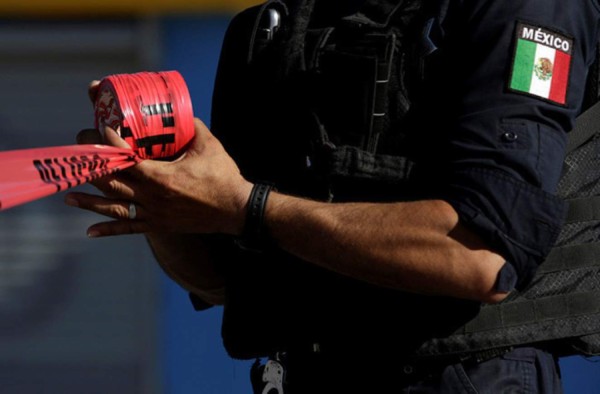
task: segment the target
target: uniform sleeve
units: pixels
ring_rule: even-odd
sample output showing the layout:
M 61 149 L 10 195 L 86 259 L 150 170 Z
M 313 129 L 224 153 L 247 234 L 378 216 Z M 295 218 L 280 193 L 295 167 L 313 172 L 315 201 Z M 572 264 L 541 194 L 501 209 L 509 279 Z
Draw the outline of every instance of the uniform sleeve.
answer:
M 596 2 L 589 0 L 524 0 L 518 1 L 476 0 L 450 1 L 444 3 L 438 19 L 439 48 L 436 54 L 437 63 L 428 71 L 439 94 L 436 99 L 445 123 L 439 126 L 443 148 L 440 152 L 443 158 L 435 172 L 444 176 L 435 194 L 449 202 L 457 211 L 462 221 L 483 237 L 485 241 L 506 258 L 508 263 L 498 280 L 504 287 L 514 275 L 520 288 L 528 283 L 556 240 L 564 218 L 565 204 L 555 194 L 565 153 L 566 137 L 581 109 L 588 70 L 595 59 L 598 36 L 597 30 L 599 10 Z

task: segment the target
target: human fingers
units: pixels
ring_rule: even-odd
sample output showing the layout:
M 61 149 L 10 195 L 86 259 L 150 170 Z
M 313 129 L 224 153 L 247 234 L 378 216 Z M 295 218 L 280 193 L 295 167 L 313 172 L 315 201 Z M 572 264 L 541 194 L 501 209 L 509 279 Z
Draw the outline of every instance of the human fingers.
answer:
M 96 179 L 90 183 L 108 197 L 115 198 L 130 199 L 134 199 L 137 194 L 134 187 L 134 181 L 132 177 L 128 177 L 127 174 L 119 174 L 115 175 L 109 175 Z
M 102 144 L 103 142 L 102 136 L 100 132 L 96 129 L 84 129 L 77 134 L 76 139 L 77 144 Z
M 137 220 L 118 220 L 116 221 L 103 222 L 92 225 L 88 228 L 87 233 L 88 237 L 93 238 L 122 235 L 147 233 L 151 231 L 150 226 L 145 221 Z
M 102 134 L 99 130 L 95 129 L 84 129 L 79 132 L 76 137 L 77 144 L 106 144 L 121 148 L 132 149 L 127 142 L 121 138 L 119 134 L 113 129 L 107 126 L 103 128 L 104 136 Z
M 129 220 L 139 220 L 145 218 L 145 211 L 141 205 L 128 200 L 108 198 L 91 194 L 74 192 L 65 195 L 65 203 L 70 206 L 94 212 L 114 219 Z
M 111 197 L 134 198 L 134 193 L 130 185 L 125 183 L 128 177 L 124 174 L 119 174 L 117 175 L 107 175 L 89 182 L 106 195 Z M 104 144 L 105 142 L 99 130 L 95 129 L 85 129 L 78 132 L 76 139 L 78 144 Z M 121 145 L 121 147 L 126 147 L 130 146 L 117 136 L 115 131 L 109 128 L 105 128 L 110 130 L 108 135 L 115 135 L 115 138 L 110 137 L 112 143 Z
M 118 174 L 118 176 L 121 181 L 129 180 L 130 181 L 135 181 L 144 178 L 152 177 L 151 175 L 153 169 L 166 162 L 156 162 L 153 160 L 144 160 L 129 168 Z M 113 129 L 107 126 L 104 129 L 105 140 L 107 144 L 120 148 L 131 149 L 130 145 Z
M 206 142 L 210 139 L 214 137 L 206 125 L 198 118 L 194 118 L 194 127 L 195 135 L 193 139 L 190 144 L 186 153 L 192 155 L 197 154 L 201 154 L 205 151 L 206 147 Z
M 88 88 L 88 95 L 93 104 L 95 102 L 98 91 L 98 89 L 100 82 L 99 80 L 94 80 L 89 83 Z
M 131 149 L 131 147 L 113 128 L 106 126 L 103 128 L 104 134 L 105 143 L 109 145 L 114 146 L 120 148 Z

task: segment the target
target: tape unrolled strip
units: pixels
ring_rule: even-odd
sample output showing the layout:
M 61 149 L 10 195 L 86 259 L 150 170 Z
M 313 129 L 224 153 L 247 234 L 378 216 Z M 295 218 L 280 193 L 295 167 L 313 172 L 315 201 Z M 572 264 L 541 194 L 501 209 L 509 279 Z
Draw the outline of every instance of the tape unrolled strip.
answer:
M 101 145 L 77 145 L 30 149 L 0 152 L 0 211 L 45 197 L 132 166 L 145 159 L 171 159 L 183 153 L 194 135 L 194 125 L 192 105 L 187 87 L 181 75 L 175 71 L 152 73 L 120 74 L 107 77 L 101 81 L 95 107 L 96 127 L 109 126 L 115 129 L 133 149 L 124 149 Z
M 0 161 L 3 165 L 0 174 L 0 209 L 4 210 L 22 204 L 42 198 L 47 196 L 88 182 L 134 165 L 141 160 L 131 150 L 99 145 L 76 145 L 56 147 L 31 149 L 0 152 Z

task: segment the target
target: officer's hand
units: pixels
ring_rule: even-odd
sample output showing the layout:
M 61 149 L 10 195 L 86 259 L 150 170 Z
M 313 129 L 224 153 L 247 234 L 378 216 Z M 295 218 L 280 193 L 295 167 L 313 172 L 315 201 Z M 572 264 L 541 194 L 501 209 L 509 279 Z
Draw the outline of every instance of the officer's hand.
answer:
M 116 219 L 115 221 L 99 223 L 89 228 L 88 233 L 91 237 L 137 233 L 158 232 L 203 233 L 217 233 L 240 234 L 244 223 L 246 202 L 252 187 L 241 175 L 237 166 L 219 142 L 199 119 L 195 119 L 195 137 L 186 153 L 173 162 L 146 160 L 125 171 L 125 176 L 115 176 L 101 186 L 107 197 L 96 196 L 83 193 L 69 193 L 66 197 L 67 204 L 89 210 Z M 105 141 L 113 146 L 124 142 L 113 129 L 107 128 L 104 133 Z M 130 203 L 135 203 L 136 215 L 135 219 L 129 219 Z
M 98 129 L 84 129 L 79 132 L 76 137 L 77 144 L 104 144 L 122 148 L 131 149 L 128 143 L 127 143 L 115 133 L 109 133 L 109 135 L 103 135 Z M 113 189 L 114 181 L 125 174 L 115 174 L 102 177 L 91 182 L 95 187 L 108 196 L 114 197 Z M 94 79 L 88 86 L 88 95 L 93 105 L 96 98 L 100 81 Z

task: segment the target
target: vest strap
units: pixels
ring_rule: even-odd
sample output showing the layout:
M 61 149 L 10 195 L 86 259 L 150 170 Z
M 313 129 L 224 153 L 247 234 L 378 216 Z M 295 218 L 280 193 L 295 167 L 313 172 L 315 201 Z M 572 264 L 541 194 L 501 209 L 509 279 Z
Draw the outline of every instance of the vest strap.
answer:
M 377 155 L 349 146 L 342 146 L 337 148 L 331 153 L 329 167 L 329 175 L 333 177 L 347 177 L 371 179 L 377 179 L 385 181 L 397 182 L 409 179 L 411 173 L 413 169 L 414 163 L 406 158 L 398 156 Z
M 570 153 L 600 132 L 600 102 L 598 102 L 583 113 L 577 117 L 575 126 L 569 134 L 567 146 L 567 154 Z
M 545 274 L 560 271 L 570 270 L 600 266 L 600 242 L 594 243 L 586 243 L 553 248 L 551 252 L 546 259 L 540 266 L 537 272 L 537 275 Z
M 567 200 L 568 206 L 568 211 L 565 223 L 567 224 L 571 223 L 591 221 L 600 221 L 600 196 L 595 196 L 595 197 L 572 199 Z
M 561 319 L 571 319 L 577 316 L 585 315 L 589 317 L 600 314 L 600 291 L 591 291 L 591 292 L 567 294 L 535 300 L 527 300 L 503 304 L 482 308 L 477 318 L 466 324 L 457 334 L 468 334 L 538 323 Z M 546 338 L 535 339 L 535 333 L 531 331 L 532 338 L 528 339 L 530 344 Z M 597 332 L 597 329 L 591 328 L 588 333 Z M 578 336 L 575 332 L 573 336 Z
M 342 19 L 345 21 L 359 26 L 364 25 L 377 28 L 384 28 L 388 26 L 397 10 L 403 5 L 409 2 L 415 2 L 412 0 L 366 0 L 358 12 Z

